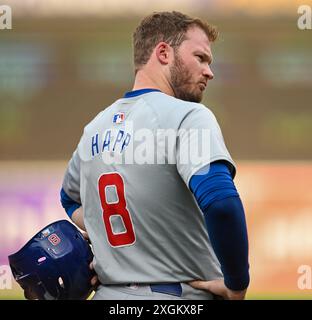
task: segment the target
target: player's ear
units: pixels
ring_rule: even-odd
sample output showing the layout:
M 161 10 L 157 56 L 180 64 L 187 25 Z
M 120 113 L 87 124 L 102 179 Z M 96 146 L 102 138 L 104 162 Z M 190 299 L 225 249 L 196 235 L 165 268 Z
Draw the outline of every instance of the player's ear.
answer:
M 166 65 L 170 62 L 171 52 L 173 50 L 171 47 L 171 46 L 164 42 L 159 42 L 161 43 L 158 43 L 155 49 L 155 53 L 157 58 L 160 63 Z

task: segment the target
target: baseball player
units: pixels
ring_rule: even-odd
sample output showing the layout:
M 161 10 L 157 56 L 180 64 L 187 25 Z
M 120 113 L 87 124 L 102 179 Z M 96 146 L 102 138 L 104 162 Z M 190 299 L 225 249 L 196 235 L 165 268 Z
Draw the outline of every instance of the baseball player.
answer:
M 235 174 L 235 165 L 225 145 L 220 128 L 214 115 L 207 107 L 200 103 L 205 89 L 214 76 L 210 67 L 213 59 L 211 45 L 217 38 L 217 29 L 201 20 L 176 12 L 158 12 L 145 17 L 133 34 L 135 77 L 133 89 L 98 114 L 85 128 L 80 141 L 68 165 L 61 191 L 62 204 L 70 218 L 81 228 L 87 231 L 93 247 L 94 255 L 93 265 L 100 283 L 93 299 L 213 299 L 216 295 L 228 299 L 244 299 L 249 282 L 248 241 L 244 210 L 233 181 Z M 200 158 L 193 160 L 194 151 L 198 146 L 201 151 Z

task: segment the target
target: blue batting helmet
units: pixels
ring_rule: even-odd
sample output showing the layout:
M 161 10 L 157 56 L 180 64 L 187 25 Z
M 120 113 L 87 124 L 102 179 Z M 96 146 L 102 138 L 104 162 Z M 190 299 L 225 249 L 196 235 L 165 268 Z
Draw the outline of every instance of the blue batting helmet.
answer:
M 50 224 L 39 232 L 21 249 L 16 253 L 8 256 L 11 269 L 15 279 L 24 290 L 29 289 L 41 300 L 86 299 L 92 291 L 91 282 L 92 274 L 89 265 L 93 258 L 93 254 L 89 245 L 79 230 L 71 223 L 65 220 L 61 220 Z

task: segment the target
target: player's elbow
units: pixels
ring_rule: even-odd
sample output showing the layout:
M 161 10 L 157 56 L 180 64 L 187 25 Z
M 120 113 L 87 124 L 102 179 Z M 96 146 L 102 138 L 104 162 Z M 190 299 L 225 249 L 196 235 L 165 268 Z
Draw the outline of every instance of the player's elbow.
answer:
M 72 216 L 75 211 L 80 207 L 81 207 L 81 204 L 73 200 L 68 196 L 63 188 L 62 188 L 60 192 L 60 199 L 62 206 L 65 210 L 68 216 L 72 219 Z

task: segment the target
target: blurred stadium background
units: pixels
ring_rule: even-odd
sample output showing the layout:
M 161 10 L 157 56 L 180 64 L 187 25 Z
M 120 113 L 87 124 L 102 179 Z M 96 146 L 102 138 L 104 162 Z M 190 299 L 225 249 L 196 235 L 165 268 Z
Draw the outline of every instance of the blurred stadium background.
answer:
M 236 182 L 245 206 L 249 231 L 251 274 L 251 282 L 248 299 L 271 298 L 275 299 L 312 298 L 312 290 L 299 290 L 297 283 L 299 277 L 298 268 L 302 265 L 312 266 L 312 155 L 311 140 L 312 118 L 312 30 L 300 31 L 297 26 L 298 6 L 304 4 L 312 6 L 312 1 L 270 0 L 159 0 L 156 5 L 146 0 L 127 1 L 105 0 L 46 0 L 7 0 L 0 3 L 12 6 L 12 30 L 0 30 L 0 267 L 8 264 L 7 255 L 16 251 L 36 232 L 50 222 L 66 217 L 59 203 L 59 192 L 66 163 L 79 140 L 84 126 L 102 109 L 131 89 L 133 79 L 131 38 L 134 28 L 145 14 L 159 10 L 178 10 L 204 18 L 219 27 L 221 38 L 213 47 L 215 80 L 209 85 L 204 102 L 217 116 L 229 149 L 238 165 Z M 19 299 L 24 296 L 14 282 L 11 290 L 5 279 L 5 269 L 0 269 L 0 299 Z

